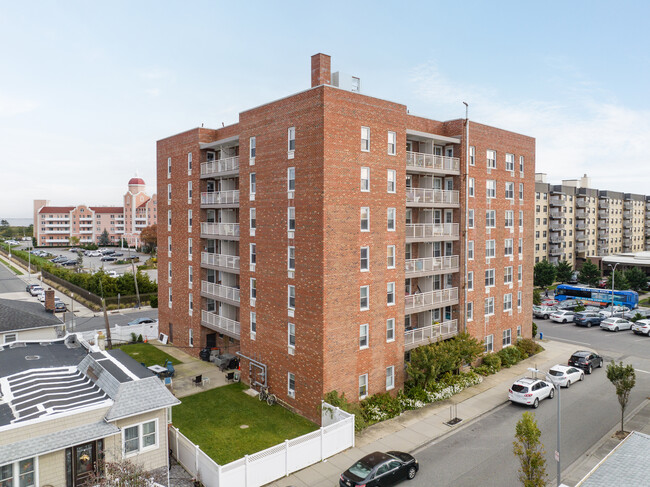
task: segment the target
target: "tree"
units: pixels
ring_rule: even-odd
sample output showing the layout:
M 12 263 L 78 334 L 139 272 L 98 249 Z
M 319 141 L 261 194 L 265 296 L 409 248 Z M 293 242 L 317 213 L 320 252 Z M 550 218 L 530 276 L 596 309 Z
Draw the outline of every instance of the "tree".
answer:
M 543 260 L 535 264 L 534 271 L 534 285 L 540 287 L 546 287 L 551 286 L 555 282 L 556 272 L 556 268 L 549 261 Z
M 534 289 L 533 292 L 533 304 L 538 306 L 541 305 L 541 291 L 538 289 Z
M 624 272 L 617 270 L 614 273 L 614 283 L 615 289 L 622 290 L 626 290 L 630 288 L 630 286 L 626 278 Z M 607 288 L 610 289 L 612 288 L 612 274 L 609 274 L 607 282 Z
M 565 260 L 558 263 L 556 267 L 556 280 L 564 283 L 571 280 L 572 275 L 573 271 L 572 266 L 568 261 Z
M 579 282 L 587 284 L 592 287 L 598 286 L 601 277 L 601 273 L 597 265 L 588 260 L 582 264 L 579 274 Z
M 533 413 L 528 412 L 524 412 L 521 418 L 516 425 L 515 440 L 513 443 L 513 452 L 519 458 L 520 464 L 519 474 L 518 478 L 524 487 L 545 487 L 547 479 L 545 453 L 543 446 L 540 441 L 541 432 L 538 427 Z
M 3 227 L 7 227 L 9 226 L 9 222 L 5 219 L 3 219 L 0 221 L 0 225 Z
M 625 279 L 626 279 L 629 285 L 629 289 L 636 291 L 646 290 L 647 285 L 647 278 L 644 272 L 640 268 L 636 267 L 631 267 L 624 272 Z
M 110 244 L 110 240 L 109 235 L 107 230 L 105 229 L 100 236 L 98 240 L 98 244 L 101 246 L 105 246 Z
M 123 459 L 116 461 L 99 461 L 98 472 L 93 472 L 85 485 L 91 485 L 101 487 L 121 487 L 125 486 L 134 487 L 153 487 L 159 483 L 166 483 L 166 479 L 160 474 L 154 474 L 145 470 L 143 466 L 128 459 Z
M 624 433 L 624 414 L 629 398 L 632 389 L 634 388 L 636 379 L 635 374 L 634 367 L 630 364 L 625 365 L 621 362 L 617 363 L 613 362 L 608 365 L 606 370 L 607 376 L 611 383 L 615 386 L 618 399 L 621 409 L 621 433 Z
M 157 247 L 157 225 L 155 224 L 142 229 L 140 234 L 140 238 L 147 248 L 148 247 L 153 254 Z
M 80 242 L 80 238 L 76 236 L 72 236 L 69 238 L 69 242 L 72 247 L 78 246 Z

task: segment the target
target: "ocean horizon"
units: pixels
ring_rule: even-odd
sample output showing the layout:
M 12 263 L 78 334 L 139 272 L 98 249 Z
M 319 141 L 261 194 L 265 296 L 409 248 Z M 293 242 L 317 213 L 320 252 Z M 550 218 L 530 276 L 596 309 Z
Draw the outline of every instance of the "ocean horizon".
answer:
M 26 227 L 33 224 L 33 218 L 1 218 L 0 216 L 0 220 L 6 220 L 9 222 L 10 226 L 26 226 Z

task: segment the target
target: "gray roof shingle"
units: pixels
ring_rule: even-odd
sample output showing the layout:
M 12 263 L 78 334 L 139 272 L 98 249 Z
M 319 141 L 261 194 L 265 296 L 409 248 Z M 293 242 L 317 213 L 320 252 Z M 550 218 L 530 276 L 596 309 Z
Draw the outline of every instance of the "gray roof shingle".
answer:
M 51 313 L 47 312 L 43 306 L 39 303 L 24 301 L 20 301 L 0 298 L 0 332 L 5 332 L 52 326 L 61 325 L 63 324 L 60 319 Z
M 180 404 L 179 400 L 171 394 L 161 380 L 154 376 L 130 382 L 121 383 L 118 390 L 117 395 L 113 398 L 114 404 L 108 412 L 105 418 L 109 421 L 175 405 Z

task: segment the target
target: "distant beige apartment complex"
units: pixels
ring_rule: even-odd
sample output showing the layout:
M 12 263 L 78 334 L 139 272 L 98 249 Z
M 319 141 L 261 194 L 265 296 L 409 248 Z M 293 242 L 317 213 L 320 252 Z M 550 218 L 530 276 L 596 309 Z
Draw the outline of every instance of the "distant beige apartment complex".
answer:
M 581 179 L 565 180 L 559 185 L 553 185 L 546 182 L 546 175 L 538 172 L 535 176 L 535 262 L 546 260 L 555 263 L 565 260 L 575 266 L 590 257 L 601 257 L 623 253 L 633 253 L 650 250 L 650 196 L 602 190 L 591 188 L 590 179 L 585 174 Z
M 145 191 L 145 183 L 143 179 L 135 177 L 128 181 L 128 190 L 123 197 L 123 206 L 89 206 L 85 205 L 69 206 L 51 206 L 47 200 L 34 200 L 34 235 L 38 246 L 66 246 L 71 244 L 70 238 L 74 237 L 78 238 L 80 244 L 98 243 L 102 234 L 106 231 L 111 243 L 119 244 L 121 240 L 131 246 L 140 246 L 140 233 L 143 228 L 156 224 L 157 220 L 157 195 L 148 196 Z

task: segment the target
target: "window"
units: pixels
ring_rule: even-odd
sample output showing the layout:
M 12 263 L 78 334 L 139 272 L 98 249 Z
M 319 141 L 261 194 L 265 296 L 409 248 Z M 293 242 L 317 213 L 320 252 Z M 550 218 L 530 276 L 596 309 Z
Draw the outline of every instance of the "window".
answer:
M 467 274 L 467 289 L 468 291 L 472 291 L 473 289 L 473 271 L 469 271 Z
M 193 247 L 193 243 L 192 238 L 188 238 L 188 259 L 191 260 L 192 260 Z
M 360 289 L 360 310 L 368 310 L 369 308 L 369 286 L 361 286 Z
M 518 225 L 521 231 L 523 228 L 523 217 L 524 213 L 523 210 L 520 210 L 519 213 L 519 218 Z M 537 220 L 539 220 L 538 218 Z
M 512 182 L 506 182 L 505 185 L 505 198 L 508 199 L 514 199 L 514 183 Z
M 360 250 L 360 271 L 364 272 L 369 270 L 369 247 L 361 247 Z
M 251 195 L 255 195 L 256 191 L 256 173 L 251 173 L 250 172 L 249 177 L 250 182 L 249 191 Z
M 172 186 L 170 182 L 167 186 L 168 198 L 168 204 L 172 203 L 171 202 L 172 194 Z
M 127 427 L 122 430 L 123 436 L 123 448 L 125 456 L 144 451 L 157 447 L 157 420 L 155 420 Z
M 189 209 L 188 212 L 188 231 L 192 232 L 191 231 L 191 229 L 193 221 L 193 214 L 191 209 Z
M 255 300 L 256 298 L 256 278 L 250 278 L 250 298 L 251 300 Z
M 519 159 L 519 170 L 522 175 L 523 175 L 524 171 L 524 156 L 520 156 Z
M 487 316 L 494 315 L 494 297 L 488 297 L 490 298 L 485 298 L 484 309 L 484 314 Z
M 468 178 L 468 193 L 469 197 L 474 197 L 475 195 L 475 179 L 473 178 Z
M 485 287 L 491 287 L 495 286 L 495 270 L 493 269 L 486 269 L 485 272 Z
M 389 342 L 393 342 L 395 339 L 395 319 L 393 318 L 389 318 L 391 319 L 387 319 L 386 326 L 386 341 Z
M 369 215 L 370 211 L 369 207 L 361 207 L 360 214 L 360 230 L 363 231 L 369 231 Z
M 192 181 L 188 181 L 187 187 L 188 197 L 188 202 L 192 202 L 191 201 L 193 194 Z
M 191 266 L 188 266 L 188 278 L 189 288 L 193 287 L 192 286 L 193 280 L 193 266 L 189 265 Z
M 507 171 L 515 172 L 515 158 L 514 154 L 506 154 L 505 158 L 506 170 Z
M 468 302 L 467 305 L 467 321 L 473 321 L 473 302 Z
M 468 212 L 468 228 L 474 228 L 474 211 L 473 209 L 469 209 Z
M 35 470 L 35 458 L 31 458 L 0 466 L 0 487 L 33 487 L 36 485 Z
M 522 338 L 522 328 L 520 324 L 518 327 L 517 325 L 517 339 Z
M 250 264 L 251 266 L 255 266 L 256 262 L 256 244 L 254 243 L 250 243 Z
M 508 329 L 503 331 L 503 336 L 502 343 L 503 347 L 506 347 L 511 345 L 511 329 Z
M 191 175 L 192 171 L 192 158 L 193 154 L 191 153 L 192 152 L 188 153 L 187 157 L 188 175 Z
M 512 294 L 510 293 L 506 293 L 508 294 L 504 294 L 503 302 L 503 306 L 504 312 L 507 312 L 512 310 Z
M 469 149 L 469 165 L 471 166 L 475 166 L 475 156 L 476 150 L 475 146 L 470 146 Z
M 253 236 L 256 228 L 256 208 L 250 208 L 250 224 L 251 236 Z
M 387 230 L 390 231 L 395 231 L 395 227 L 396 209 L 394 208 L 388 208 L 387 211 Z
M 496 151 L 492 150 L 487 150 L 486 152 L 487 164 L 487 168 L 490 169 L 496 169 Z
M 486 210 L 486 228 L 496 228 L 496 210 Z
M 504 284 L 511 284 L 513 280 L 513 266 L 509 266 L 504 268 Z
M 504 242 L 504 256 L 508 257 L 513 255 L 513 239 L 505 239 Z
M 388 170 L 387 171 L 387 192 L 390 193 L 396 193 L 396 171 L 391 169 L 390 169 Z
M 388 152 L 387 150 L 388 155 L 396 155 L 396 133 L 391 131 L 388 131 Z
M 518 265 L 518 281 L 521 282 L 522 280 L 522 264 Z
M 486 180 L 486 194 L 487 198 L 496 198 L 496 181 L 494 180 Z
M 287 378 L 288 376 L 287 388 L 288 386 L 287 395 L 292 398 L 295 398 L 295 376 L 293 373 L 289 372 Z
M 288 335 L 288 347 L 291 348 L 295 348 L 295 324 L 291 323 L 288 323 L 287 331 Z
M 17 334 L 13 333 L 9 334 L 5 334 L 4 337 L 4 343 L 8 343 L 13 342 L 17 340 Z
M 489 335 L 485 337 L 484 342 L 485 347 L 484 349 L 486 353 L 489 353 L 493 351 L 493 335 Z
M 250 313 L 250 338 L 251 340 L 255 340 L 256 336 L 256 312 L 252 311 Z
M 468 241 L 467 252 L 468 261 L 469 260 L 474 260 L 474 241 Z
M 387 268 L 390 269 L 394 269 L 395 267 L 395 247 L 394 245 L 391 245 L 387 246 Z
M 296 226 L 295 219 L 295 207 L 288 207 L 288 231 L 294 232 Z
M 518 291 L 517 296 L 517 308 L 520 309 L 521 309 L 522 305 L 522 291 Z M 520 333 L 518 333 L 518 336 L 520 336 Z
M 368 152 L 370 151 L 370 128 L 366 127 L 361 127 L 361 151 Z
M 192 347 L 194 346 L 193 337 L 193 329 L 189 328 L 191 329 L 188 330 L 189 334 L 188 342 L 190 347 Z M 190 315 L 191 313 L 191 306 L 190 308 Z
M 171 157 L 168 157 L 167 162 L 167 177 L 169 178 L 171 177 L 172 161 Z
M 359 376 L 359 398 L 362 399 L 366 397 L 368 393 L 368 377 L 367 373 Z
M 288 151 L 291 152 L 295 151 L 295 127 L 290 127 L 288 130 Z
M 368 167 L 361 167 L 361 175 L 360 188 L 362 192 L 369 192 L 370 190 L 370 168 Z
M 288 285 L 288 308 L 291 309 L 295 309 L 295 286 L 293 285 Z
M 291 271 L 295 271 L 295 246 L 289 246 L 288 249 L 287 256 L 287 260 L 288 270 Z
M 394 388 L 394 366 L 390 366 L 386 368 L 386 390 L 390 390 Z
M 250 137 L 249 150 L 249 159 L 253 161 L 254 161 L 256 153 L 256 137 Z
M 290 191 L 294 191 L 295 189 L 295 167 L 289 167 L 287 170 L 287 190 Z
M 361 326 L 360 324 L 359 343 L 359 348 L 362 349 L 368 348 L 369 344 L 369 325 L 367 324 L 362 324 Z
M 491 258 L 495 257 L 495 240 L 486 240 L 486 258 Z
M 395 304 L 395 284 L 394 282 L 390 282 L 388 283 L 387 284 L 387 306 L 391 306 Z
M 523 201 L 524 197 L 524 185 L 523 183 L 519 183 L 519 198 L 520 202 Z
M 518 254 L 521 255 L 523 254 L 523 238 L 519 238 L 518 243 Z

